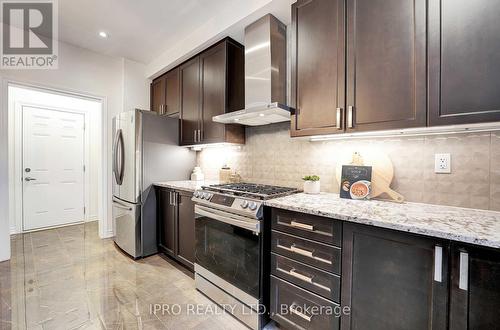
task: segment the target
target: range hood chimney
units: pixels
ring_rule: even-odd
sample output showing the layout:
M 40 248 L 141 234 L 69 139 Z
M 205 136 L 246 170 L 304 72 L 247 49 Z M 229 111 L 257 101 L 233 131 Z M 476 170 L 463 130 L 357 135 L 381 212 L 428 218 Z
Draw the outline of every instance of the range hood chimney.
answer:
M 272 15 L 268 14 L 245 28 L 245 109 L 240 110 L 213 117 L 213 121 L 226 124 L 238 124 L 252 126 L 257 126 L 286 121 L 290 120 L 291 109 L 286 105 L 286 29 L 285 25 Z

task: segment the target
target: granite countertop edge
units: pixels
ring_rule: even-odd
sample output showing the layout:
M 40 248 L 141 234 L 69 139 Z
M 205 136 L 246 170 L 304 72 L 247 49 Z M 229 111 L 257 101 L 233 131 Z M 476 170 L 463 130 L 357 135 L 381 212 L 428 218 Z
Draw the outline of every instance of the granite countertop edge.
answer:
M 171 181 L 157 182 L 153 183 L 153 186 L 168 188 L 190 192 L 194 192 L 196 190 L 201 189 L 202 186 L 217 184 L 219 183 L 218 181 L 214 180 L 196 181 L 186 180 L 178 180 L 176 181 Z
M 303 205 L 297 206 L 290 205 L 286 198 L 291 196 L 287 196 L 279 198 L 265 201 L 266 206 L 298 212 L 330 218 L 344 221 L 400 231 L 449 240 L 492 248 L 500 248 L 500 231 L 494 231 L 490 238 L 486 235 L 473 232 L 463 226 L 459 231 L 455 230 L 446 230 L 433 228 L 433 223 L 438 224 L 446 224 L 447 221 L 454 221 L 444 216 L 439 219 L 435 219 L 429 220 L 426 224 L 412 223 L 401 223 L 401 219 L 381 221 L 376 219 L 379 215 L 376 217 L 352 215 L 347 212 L 329 211 L 323 210 L 329 206 L 319 207 L 315 207 L 316 205 L 309 207 Z M 480 218 L 482 214 L 489 217 L 493 214 L 495 217 L 495 229 L 500 229 L 500 212 L 476 209 L 470 209 L 448 206 L 442 206 L 429 204 L 411 203 L 396 204 L 396 203 L 376 201 L 376 203 L 388 203 L 387 207 L 392 204 L 395 207 L 404 209 L 405 205 L 412 207 L 429 207 L 437 210 L 444 211 L 449 210 L 457 212 L 474 213 Z M 476 221 L 471 221 L 470 225 L 481 227 L 481 218 Z M 316 195 L 308 195 L 302 194 L 305 200 L 314 200 Z M 337 194 L 326 194 L 322 193 L 319 198 L 324 198 L 330 195 L 334 196 Z M 369 205 L 370 209 L 379 207 L 376 205 Z M 411 219 L 407 218 L 403 220 L 411 222 Z M 364 201 L 358 201 L 357 202 L 364 203 Z M 426 212 L 423 208 L 421 212 Z

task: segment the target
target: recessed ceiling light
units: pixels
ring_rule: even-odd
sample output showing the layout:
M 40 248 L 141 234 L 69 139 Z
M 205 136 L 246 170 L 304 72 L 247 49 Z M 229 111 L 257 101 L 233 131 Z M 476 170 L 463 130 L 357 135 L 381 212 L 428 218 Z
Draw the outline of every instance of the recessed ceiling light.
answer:
M 108 34 L 106 32 L 102 31 L 100 31 L 99 34 L 99 36 L 103 38 L 107 38 L 108 36 Z

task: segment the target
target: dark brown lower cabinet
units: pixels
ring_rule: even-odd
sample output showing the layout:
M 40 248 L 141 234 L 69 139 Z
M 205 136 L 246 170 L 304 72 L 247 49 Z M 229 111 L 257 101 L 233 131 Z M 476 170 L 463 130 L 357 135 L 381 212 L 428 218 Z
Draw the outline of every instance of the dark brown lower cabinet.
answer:
M 435 239 L 417 236 L 406 233 L 355 224 L 344 223 L 343 237 L 342 288 L 341 298 L 342 306 L 350 306 L 350 315 L 342 315 L 341 326 L 342 330 L 413 329 L 447 329 L 448 315 L 448 272 L 449 242 Z
M 451 283 L 450 288 L 451 292 L 450 315 L 450 329 L 455 330 L 472 329 L 476 330 L 487 329 L 487 330 L 500 328 L 500 251 L 472 246 L 453 244 L 451 251 Z
M 194 204 L 192 200 L 192 192 L 177 191 L 177 196 L 178 224 L 178 228 L 177 232 L 178 236 L 178 246 L 177 257 L 191 269 L 194 269 L 195 251 L 195 219 Z
M 195 231 L 194 224 L 195 220 L 194 209 L 194 204 L 191 200 L 192 196 L 191 192 L 178 191 L 165 188 L 157 188 L 158 196 L 158 238 L 159 250 L 169 256 L 176 260 L 191 270 L 194 270 Z

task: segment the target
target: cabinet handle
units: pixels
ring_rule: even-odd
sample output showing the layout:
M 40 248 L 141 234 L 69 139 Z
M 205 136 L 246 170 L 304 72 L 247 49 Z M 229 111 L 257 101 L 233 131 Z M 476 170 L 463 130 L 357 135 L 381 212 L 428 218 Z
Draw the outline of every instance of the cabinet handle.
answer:
M 342 108 L 338 107 L 337 109 L 336 107 L 336 127 L 337 129 L 341 129 L 342 128 L 341 121 L 341 114 Z
M 460 256 L 459 275 L 459 289 L 466 291 L 468 290 L 468 279 L 469 261 L 469 257 L 468 253 L 464 252 L 460 252 Z
M 169 205 L 173 205 L 172 200 L 172 193 L 170 190 L 169 195 Z
M 434 265 L 434 280 L 437 282 L 442 282 L 442 247 L 437 245 L 435 246 Z
M 304 229 L 312 231 L 314 231 L 314 226 L 312 225 L 304 224 L 299 222 L 293 221 L 291 221 L 290 225 L 297 228 Z
M 201 137 L 201 131 L 199 128 L 198 133 L 198 142 L 201 142 L 202 138 Z
M 332 261 L 322 258 L 313 255 L 314 251 L 309 251 L 296 247 L 294 243 L 291 247 L 289 247 L 279 244 L 275 245 L 279 248 L 295 253 L 312 258 L 313 259 L 331 265 Z
M 177 196 L 178 196 L 176 192 L 172 192 L 172 194 L 173 206 L 177 206 Z
M 348 106 L 347 121 L 348 128 L 353 128 L 353 117 L 354 107 L 352 106 Z
M 292 304 L 289 308 L 290 313 L 294 314 L 300 317 L 308 322 L 311 322 L 312 316 L 309 316 L 305 314 L 298 310 L 296 305 L 294 304 Z
M 194 142 L 197 142 L 197 130 L 195 130 L 193 131 L 194 135 Z

